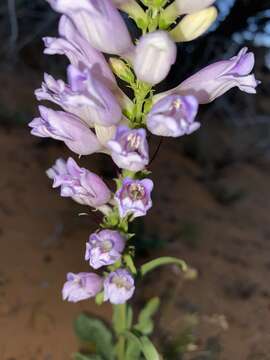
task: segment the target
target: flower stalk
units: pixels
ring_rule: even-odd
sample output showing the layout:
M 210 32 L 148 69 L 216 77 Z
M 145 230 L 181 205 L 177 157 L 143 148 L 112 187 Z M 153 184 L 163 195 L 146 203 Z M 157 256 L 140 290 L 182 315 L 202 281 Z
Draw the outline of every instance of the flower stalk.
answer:
M 63 299 L 72 302 L 94 298 L 98 306 L 109 300 L 113 307 L 113 334 L 101 321 L 83 316 L 78 319 L 87 323 L 78 327 L 81 340 L 92 339 L 96 346 L 96 354 L 89 354 L 89 359 L 115 360 L 157 360 L 161 357 L 149 338 L 154 329 L 153 317 L 160 303 L 157 298 L 151 299 L 139 313 L 138 319 L 134 319 L 132 309 L 127 303 L 134 295 L 139 280 L 160 266 L 175 265 L 183 272 L 189 272 L 185 261 L 172 257 L 163 257 L 152 260 L 137 268 L 135 259 L 136 247 L 130 240 L 136 235 L 131 232 L 131 224 L 139 217 L 145 216 L 151 209 L 154 184 L 150 177 L 149 165 L 157 154 L 161 142 L 151 161 L 148 141 L 149 133 L 163 137 L 180 137 L 189 135 L 200 128 L 199 105 L 210 102 L 234 87 L 249 93 L 255 93 L 258 82 L 252 73 L 255 58 L 245 47 L 235 57 L 208 66 L 184 81 L 175 88 L 157 95 L 155 86 L 166 78 L 176 60 L 178 42 L 190 41 L 200 36 L 211 26 L 217 15 L 216 7 L 210 7 L 215 0 L 177 0 L 169 4 L 167 0 L 111 0 L 47 0 L 56 11 L 62 14 L 59 24 L 59 38 L 44 38 L 46 55 L 66 55 L 70 63 L 67 69 L 67 82 L 55 78 L 45 73 L 43 85 L 34 93 L 39 101 L 50 101 L 60 107 L 61 112 L 40 106 L 40 116 L 29 123 L 31 134 L 40 137 L 49 137 L 61 141 L 78 156 L 100 153 L 108 154 L 119 169 L 114 188 L 109 188 L 98 175 L 82 167 L 71 157 L 67 160 L 59 159 L 47 172 L 48 177 L 53 180 L 53 188 L 61 188 L 61 196 L 70 198 L 83 206 L 87 206 L 100 213 L 101 219 L 98 229 L 90 235 L 86 243 L 85 258 L 92 272 L 76 274 L 69 272 L 62 291 Z M 141 37 L 134 42 L 118 8 L 134 20 L 141 32 Z M 173 22 L 180 15 L 185 15 L 177 26 Z M 118 84 L 117 78 L 125 83 L 123 91 Z M 133 92 L 131 100 L 125 93 L 127 89 Z M 108 64 L 103 53 L 111 55 Z M 83 335 L 81 328 L 90 330 Z

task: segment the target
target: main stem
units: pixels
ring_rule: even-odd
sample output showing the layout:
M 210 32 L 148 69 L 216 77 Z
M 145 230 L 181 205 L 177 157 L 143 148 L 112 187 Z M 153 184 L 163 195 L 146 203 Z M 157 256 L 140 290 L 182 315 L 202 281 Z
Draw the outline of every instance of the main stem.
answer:
M 120 360 L 125 360 L 126 342 L 125 337 L 123 333 L 126 329 L 126 304 L 122 304 L 120 305 L 115 305 L 114 308 L 115 327 L 116 332 L 118 335 L 118 340 L 116 346 L 116 351 L 117 359 Z

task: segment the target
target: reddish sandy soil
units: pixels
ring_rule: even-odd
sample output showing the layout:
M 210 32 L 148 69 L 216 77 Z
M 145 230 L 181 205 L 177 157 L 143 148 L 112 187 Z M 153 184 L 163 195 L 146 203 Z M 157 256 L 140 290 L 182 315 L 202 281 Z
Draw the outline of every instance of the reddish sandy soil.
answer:
M 226 167 L 219 175 L 214 188 L 202 181 L 203 175 L 200 167 L 180 154 L 176 143 L 172 142 L 170 147 L 163 148 L 152 169 L 155 182 L 155 205 L 147 221 L 147 231 L 166 241 L 163 247 L 148 254 L 152 258 L 159 255 L 179 255 L 198 271 L 197 280 L 187 281 L 172 267 L 168 267 L 149 276 L 143 285 L 138 288 L 135 300 L 136 304 L 158 293 L 163 299 L 155 337 L 163 350 L 169 342 L 177 342 L 188 329 L 194 336 L 193 344 L 183 356 L 183 360 L 270 360 L 270 294 L 269 285 L 270 263 L 270 230 L 269 226 L 270 196 L 270 164 L 266 162 L 259 165 L 237 164 Z M 68 360 L 79 345 L 72 331 L 72 322 L 77 314 L 84 310 L 97 314 L 108 320 L 110 316 L 110 306 L 96 307 L 93 303 L 85 302 L 75 305 L 62 302 L 60 293 L 66 272 L 88 270 L 83 258 L 85 242 L 89 234 L 96 226 L 92 217 L 77 217 L 78 213 L 86 210 L 68 200 L 60 198 L 58 192 L 52 190 L 44 172 L 53 162 L 56 157 L 68 155 L 61 146 L 41 143 L 38 139 L 30 137 L 27 129 L 1 127 L 0 134 L 1 151 L 0 156 L 1 165 L 0 232 L 1 245 L 0 260 L 0 360 Z M 104 159 L 97 164 L 97 156 L 80 162 L 90 168 L 99 171 L 107 164 Z M 228 189 L 235 191 L 233 199 L 224 195 Z M 169 360 L 179 360 L 181 355 L 170 355 Z

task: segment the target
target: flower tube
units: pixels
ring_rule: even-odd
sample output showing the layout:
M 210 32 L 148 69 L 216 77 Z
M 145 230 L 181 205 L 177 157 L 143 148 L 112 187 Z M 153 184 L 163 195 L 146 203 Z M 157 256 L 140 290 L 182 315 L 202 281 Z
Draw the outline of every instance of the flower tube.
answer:
M 151 179 L 135 180 L 127 177 L 123 181 L 121 188 L 117 191 L 115 195 L 115 199 L 118 205 L 119 213 L 122 218 L 130 214 L 135 218 L 136 217 L 145 216 L 147 212 L 152 206 L 151 193 L 153 189 L 153 183 Z
M 113 4 L 111 0 L 82 0 L 78 1 L 64 0 L 47 0 L 55 11 L 59 12 L 68 16 L 75 24 L 78 30 L 89 43 L 95 48 L 103 52 L 120 55 L 130 50 L 133 46 L 129 32 L 120 14 Z
M 119 269 L 114 272 L 110 273 L 108 277 L 104 281 L 104 299 L 105 301 L 109 300 L 112 304 L 123 304 L 132 297 L 135 290 L 134 280 L 130 273 L 125 269 Z
M 29 125 L 32 129 L 31 134 L 39 137 L 50 138 L 57 140 L 63 141 L 70 150 L 79 155 L 88 155 L 100 151 L 102 147 L 94 133 L 77 117 L 68 113 L 60 111 L 55 111 L 40 105 L 39 109 L 40 113 L 40 117 L 36 118 L 29 123 Z
M 114 139 L 110 140 L 107 145 L 107 146 L 111 153 L 112 158 L 116 164 L 120 168 L 125 169 L 136 172 L 144 169 L 149 162 L 149 155 L 148 144 L 146 138 L 146 133 L 145 129 L 135 129 L 131 130 L 126 126 L 118 126 Z
M 147 117 L 147 127 L 151 133 L 159 136 L 180 137 L 178 136 L 188 135 L 200 128 L 200 123 L 195 120 L 198 110 L 198 100 L 193 96 L 169 95 L 158 101 L 153 107 Z
M 62 294 L 63 300 L 67 300 L 67 301 L 75 303 L 84 300 L 89 299 L 97 295 L 101 291 L 102 287 L 103 281 L 101 277 L 93 273 L 81 273 L 77 274 L 71 273 L 67 273 L 67 280 L 63 287 Z
M 118 260 L 120 259 L 125 246 L 125 241 L 122 235 L 118 231 L 110 230 L 101 230 L 101 231 L 90 235 L 89 240 L 86 246 L 85 260 L 89 262 L 90 266 L 97 269 L 103 266 L 114 264 Z
M 255 60 L 253 52 L 248 52 L 248 48 L 243 48 L 237 55 L 228 60 L 219 61 L 204 68 L 187 79 L 175 88 L 161 94 L 157 94 L 154 98 L 155 101 L 168 95 L 172 94 L 187 95 L 191 95 L 195 96 L 200 104 L 205 104 L 211 102 L 225 93 L 234 87 L 237 87 L 241 90 L 248 93 L 255 94 L 257 85 L 261 82 L 256 80 L 254 74 L 250 74 L 253 69 Z
M 53 167 L 48 170 L 47 174 L 50 179 L 53 179 L 53 188 L 61 187 L 61 197 L 70 197 L 78 203 L 96 208 L 98 208 L 108 203 L 111 197 L 111 193 L 108 187 L 100 177 L 84 168 L 80 168 L 76 162 L 70 157 L 66 162 L 62 159 L 58 159 Z
M 45 74 L 44 81 L 41 88 L 35 91 L 35 93 L 38 100 L 49 100 L 57 104 L 67 111 L 79 117 L 88 125 L 92 127 L 96 124 L 104 126 L 111 126 L 116 124 L 121 120 L 122 114 L 121 109 L 114 95 L 104 84 L 92 70 L 86 69 L 82 71 L 71 65 L 68 68 L 68 80 L 69 84 L 67 85 L 61 80 L 56 80 L 49 75 Z

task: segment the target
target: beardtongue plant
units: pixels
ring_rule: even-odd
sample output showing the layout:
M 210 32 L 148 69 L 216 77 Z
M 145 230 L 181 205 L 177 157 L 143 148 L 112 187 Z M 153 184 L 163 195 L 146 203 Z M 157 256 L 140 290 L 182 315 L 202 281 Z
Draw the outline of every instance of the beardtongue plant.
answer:
M 67 82 L 55 79 L 46 73 L 42 87 L 35 92 L 38 101 L 50 101 L 59 106 L 60 110 L 53 110 L 43 106 L 39 106 L 40 116 L 29 123 L 33 136 L 50 137 L 64 142 L 71 151 L 80 156 L 98 152 L 108 154 L 119 169 L 119 175 L 115 182 L 115 189 L 110 189 L 99 176 L 78 165 L 74 159 L 58 159 L 46 175 L 53 180 L 53 188 L 61 187 L 61 196 L 71 198 L 78 203 L 101 213 L 102 220 L 98 229 L 90 235 L 86 246 L 85 259 L 89 265 L 89 273 L 68 273 L 62 292 L 63 299 L 72 302 L 95 298 L 98 305 L 108 301 L 114 306 L 113 333 L 99 320 L 81 315 L 77 322 L 77 331 L 83 340 L 95 342 L 95 354 L 76 354 L 74 359 L 83 360 L 154 360 L 162 358 L 149 338 L 153 328 L 152 316 L 158 308 L 159 300 L 155 297 L 141 310 L 138 321 L 134 323 L 132 309 L 129 303 L 139 285 L 138 281 L 149 272 L 162 265 L 176 264 L 184 273 L 188 268 L 184 261 L 171 257 L 164 257 L 153 260 L 137 268 L 134 260 L 136 249 L 130 245 L 130 225 L 136 218 L 145 216 L 152 206 L 151 196 L 154 186 L 150 179 L 149 162 L 148 132 L 159 136 L 180 137 L 197 131 L 201 126 L 198 115 L 199 105 L 212 101 L 234 87 L 249 93 L 255 93 L 258 82 L 251 72 L 254 66 L 254 55 L 245 48 L 231 59 L 220 61 L 208 66 L 184 81 L 175 88 L 163 93 L 156 94 L 154 86 L 165 79 L 176 59 L 177 43 L 191 41 L 204 33 L 216 19 L 217 13 L 213 0 L 140 0 L 47 0 L 54 10 L 61 14 L 58 38 L 44 38 L 45 54 L 65 55 L 70 62 L 67 71 Z M 141 37 L 133 42 L 122 16 L 122 11 L 128 14 L 141 31 Z M 118 85 L 117 77 L 126 88 L 133 91 L 133 99 L 129 98 Z M 103 54 L 107 53 L 108 63 Z

